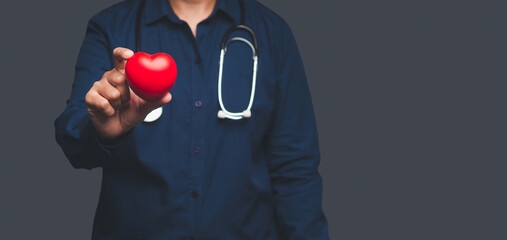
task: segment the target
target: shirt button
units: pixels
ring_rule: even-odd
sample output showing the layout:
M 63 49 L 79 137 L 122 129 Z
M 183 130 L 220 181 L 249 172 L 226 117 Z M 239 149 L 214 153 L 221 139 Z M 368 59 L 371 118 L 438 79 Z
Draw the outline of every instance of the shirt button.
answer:
M 195 191 L 192 192 L 192 197 L 195 198 L 199 197 L 198 196 L 198 193 Z
M 195 64 L 200 64 L 201 62 L 201 58 L 196 58 L 194 61 Z
M 200 151 L 200 147 L 199 146 L 195 146 L 194 148 L 194 152 L 197 153 L 201 152 Z
M 198 101 L 195 102 L 195 107 L 199 107 L 198 108 L 202 106 L 202 102 L 198 100 Z

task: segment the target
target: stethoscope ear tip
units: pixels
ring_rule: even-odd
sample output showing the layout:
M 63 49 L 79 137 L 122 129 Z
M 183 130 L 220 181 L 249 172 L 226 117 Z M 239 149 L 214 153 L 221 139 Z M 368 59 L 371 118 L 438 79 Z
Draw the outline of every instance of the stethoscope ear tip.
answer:
M 247 109 L 248 110 L 244 110 L 242 114 L 243 117 L 246 118 L 250 118 L 251 116 L 251 111 Z
M 219 109 L 217 116 L 217 117 L 221 119 L 225 119 L 226 115 L 224 111 L 220 110 Z

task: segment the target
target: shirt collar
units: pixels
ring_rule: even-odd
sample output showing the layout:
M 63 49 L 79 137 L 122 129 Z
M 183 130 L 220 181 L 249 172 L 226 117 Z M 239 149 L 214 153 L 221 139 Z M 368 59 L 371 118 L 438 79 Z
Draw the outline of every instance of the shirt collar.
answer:
M 179 23 L 183 22 L 175 15 L 175 14 L 168 0 L 145 0 L 144 21 L 146 24 L 150 24 L 164 17 L 168 17 L 171 21 Z M 239 0 L 217 0 L 215 8 L 212 13 L 210 17 L 214 17 L 213 16 L 217 10 L 225 13 L 229 17 L 237 24 L 239 24 L 241 15 L 240 11 Z

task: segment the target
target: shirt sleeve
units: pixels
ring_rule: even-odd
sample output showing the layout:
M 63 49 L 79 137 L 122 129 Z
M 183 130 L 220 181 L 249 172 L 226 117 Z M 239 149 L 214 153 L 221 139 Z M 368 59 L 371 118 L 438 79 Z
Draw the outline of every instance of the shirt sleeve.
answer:
M 97 14 L 87 22 L 88 23 L 84 40 L 81 47 L 75 67 L 75 76 L 70 97 L 67 101 L 66 107 L 62 114 L 54 121 L 56 140 L 69 160 L 73 167 L 89 169 L 102 166 L 114 153 L 122 141 L 124 137 L 115 140 L 111 142 L 101 142 L 92 124 L 87 111 L 85 103 L 85 96 L 95 81 L 101 80 L 103 73 L 113 68 L 111 52 L 105 29 L 99 23 Z
M 328 239 L 328 226 L 326 218 L 322 210 L 322 180 L 318 170 L 320 155 L 316 123 L 308 85 L 302 61 L 293 35 L 287 24 L 280 32 L 282 36 L 278 38 L 276 49 L 281 49 L 275 56 L 277 63 L 276 105 L 274 111 L 275 116 L 268 132 L 265 152 L 275 198 L 276 217 L 279 230 L 283 239 L 292 240 L 319 240 Z

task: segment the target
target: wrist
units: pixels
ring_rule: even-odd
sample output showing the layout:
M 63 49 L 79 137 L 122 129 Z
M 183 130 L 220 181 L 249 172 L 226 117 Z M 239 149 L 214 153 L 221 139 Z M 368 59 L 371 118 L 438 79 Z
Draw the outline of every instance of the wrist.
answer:
M 118 135 L 112 136 L 103 136 L 99 134 L 97 134 L 97 138 L 100 144 L 108 146 L 115 146 L 120 144 L 129 134 L 132 130 L 132 128 Z

